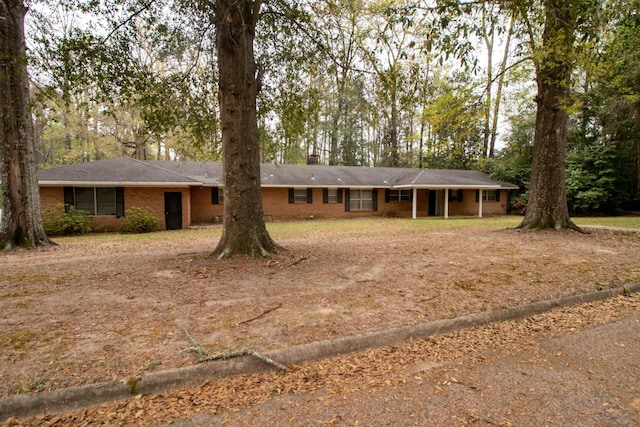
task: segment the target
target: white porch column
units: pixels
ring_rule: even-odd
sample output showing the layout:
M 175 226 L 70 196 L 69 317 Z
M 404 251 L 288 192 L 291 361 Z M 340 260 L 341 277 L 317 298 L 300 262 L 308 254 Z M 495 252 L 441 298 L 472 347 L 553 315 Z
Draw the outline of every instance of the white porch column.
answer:
M 412 191 L 413 191 L 412 208 L 412 218 L 415 219 L 417 218 L 417 188 L 413 188 Z
M 446 187 L 444 190 L 444 217 L 445 219 L 449 218 L 449 203 L 448 190 Z
M 481 189 L 479 189 L 479 211 L 478 215 L 481 219 L 483 215 L 483 190 Z

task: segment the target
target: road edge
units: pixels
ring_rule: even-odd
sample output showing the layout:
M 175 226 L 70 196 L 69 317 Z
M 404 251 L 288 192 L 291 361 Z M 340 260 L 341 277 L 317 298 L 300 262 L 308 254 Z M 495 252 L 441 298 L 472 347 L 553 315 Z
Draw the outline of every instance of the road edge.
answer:
M 237 358 L 204 363 L 187 367 L 148 373 L 144 376 L 32 394 L 15 395 L 0 399 L 0 422 L 13 418 L 26 418 L 46 414 L 53 414 L 84 409 L 112 401 L 123 400 L 138 394 L 154 394 L 169 390 L 235 375 L 259 373 L 274 368 L 258 359 L 252 358 Z M 265 355 L 283 365 L 296 364 L 364 350 L 392 345 L 412 339 L 419 339 L 486 324 L 524 318 L 552 310 L 557 307 L 563 307 L 602 300 L 617 296 L 640 292 L 640 283 L 622 287 L 542 301 L 520 306 L 488 312 L 476 313 L 451 319 L 440 320 L 332 340 L 321 341 L 292 347 Z

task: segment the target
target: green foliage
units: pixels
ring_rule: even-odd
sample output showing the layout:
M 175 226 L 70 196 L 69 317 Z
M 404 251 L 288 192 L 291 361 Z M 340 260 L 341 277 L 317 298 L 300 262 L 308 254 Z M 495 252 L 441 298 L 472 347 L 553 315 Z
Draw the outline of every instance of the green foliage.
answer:
M 46 209 L 44 214 L 43 223 L 45 231 L 49 236 L 62 235 L 70 235 L 85 234 L 92 231 L 92 216 L 85 212 L 77 209 L 73 206 L 69 206 L 66 210 L 64 204 L 57 204 L 55 209 Z
M 126 210 L 124 219 L 120 228 L 120 232 L 125 233 L 145 233 L 161 230 L 161 224 L 159 219 L 149 208 L 143 207 L 132 207 Z
M 520 186 L 519 190 L 510 190 L 508 211 L 512 213 L 519 214 L 524 214 L 528 200 L 531 175 L 533 140 L 535 121 L 534 112 L 522 116 L 510 118 L 511 126 L 511 132 L 508 136 L 506 147 L 498 153 L 498 157 L 483 159 L 480 164 L 480 169 L 487 173 L 494 179 L 511 183 Z
M 620 172 L 617 166 L 620 161 L 620 153 L 613 147 L 595 144 L 586 146 L 568 154 L 567 159 L 567 170 L 566 181 L 567 199 L 570 210 L 577 213 L 590 214 L 596 213 L 617 214 L 623 214 L 623 204 L 627 196 L 623 193 L 625 174 Z

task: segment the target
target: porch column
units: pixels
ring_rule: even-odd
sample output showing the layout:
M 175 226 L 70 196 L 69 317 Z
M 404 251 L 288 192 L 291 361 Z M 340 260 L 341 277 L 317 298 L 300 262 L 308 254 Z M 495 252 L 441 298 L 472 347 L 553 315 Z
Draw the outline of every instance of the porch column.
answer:
M 417 218 L 417 188 L 413 188 L 412 191 L 413 191 L 412 208 L 412 218 L 415 219 Z
M 479 189 L 479 211 L 478 215 L 481 219 L 483 215 L 483 190 L 481 189 Z
M 444 190 L 444 217 L 446 220 L 449 216 L 449 203 L 448 190 L 446 187 Z

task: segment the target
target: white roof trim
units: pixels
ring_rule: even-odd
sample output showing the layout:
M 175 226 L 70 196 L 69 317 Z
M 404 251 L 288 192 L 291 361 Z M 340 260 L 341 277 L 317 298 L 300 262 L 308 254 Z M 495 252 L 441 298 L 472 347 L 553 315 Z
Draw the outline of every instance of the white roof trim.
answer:
M 345 184 L 335 185 L 303 185 L 305 184 L 287 185 L 281 184 L 275 185 L 271 185 L 263 183 L 262 182 L 261 187 L 268 188 L 296 188 L 300 189 L 305 188 L 323 188 L 338 189 L 342 188 L 357 189 L 363 189 L 386 188 L 393 188 L 388 186 L 368 185 L 349 185 Z
M 203 186 L 206 184 L 195 182 L 173 182 L 126 182 L 91 181 L 40 181 L 39 186 L 61 186 L 84 187 L 176 187 L 187 188 L 198 185 Z
M 502 189 L 501 185 L 454 185 L 456 184 L 448 185 L 439 184 L 429 185 L 423 185 L 405 184 L 400 185 L 396 185 L 391 188 L 398 189 L 414 189 L 412 188 L 421 189 Z

